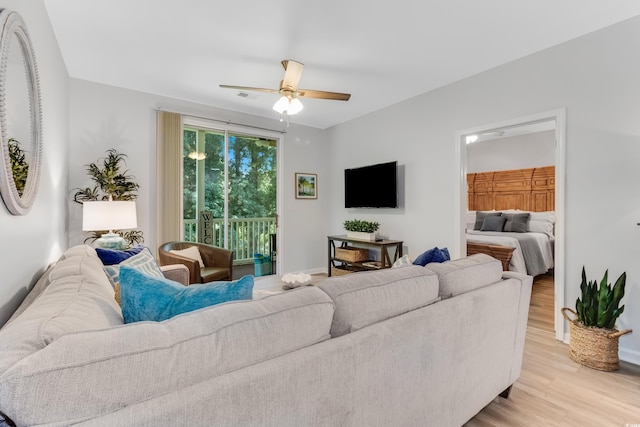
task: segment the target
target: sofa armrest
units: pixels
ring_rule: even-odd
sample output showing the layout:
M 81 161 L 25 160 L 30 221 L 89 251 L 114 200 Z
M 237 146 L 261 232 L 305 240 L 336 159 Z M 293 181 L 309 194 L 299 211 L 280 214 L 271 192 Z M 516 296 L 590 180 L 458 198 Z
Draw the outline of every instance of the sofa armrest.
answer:
M 164 275 L 167 279 L 175 281 L 185 286 L 189 285 L 190 272 L 188 267 L 182 264 L 172 264 L 170 265 L 161 266 L 160 268 Z

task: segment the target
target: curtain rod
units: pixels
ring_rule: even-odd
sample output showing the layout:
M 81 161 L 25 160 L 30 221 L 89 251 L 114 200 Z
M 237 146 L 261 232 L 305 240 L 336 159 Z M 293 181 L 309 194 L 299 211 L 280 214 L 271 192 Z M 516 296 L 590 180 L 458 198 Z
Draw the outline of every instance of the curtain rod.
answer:
M 286 130 L 276 130 L 268 128 L 250 125 L 239 123 L 233 122 L 229 120 L 214 119 L 209 117 L 205 117 L 192 114 L 175 111 L 167 110 L 160 108 L 155 108 L 155 111 L 169 112 L 172 113 L 179 114 L 183 116 L 187 116 L 200 119 L 207 120 L 215 122 L 222 123 L 229 125 L 239 126 L 261 130 L 280 133 L 283 134 L 287 134 Z

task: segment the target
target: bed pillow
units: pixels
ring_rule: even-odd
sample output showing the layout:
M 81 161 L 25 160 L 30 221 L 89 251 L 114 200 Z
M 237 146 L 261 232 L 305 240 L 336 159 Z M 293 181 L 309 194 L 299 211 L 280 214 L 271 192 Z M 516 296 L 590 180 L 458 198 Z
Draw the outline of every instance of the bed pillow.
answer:
M 474 226 L 474 230 L 481 230 L 484 221 L 486 217 L 493 216 L 501 216 L 503 212 L 489 211 L 490 212 L 484 211 L 477 211 L 476 214 L 476 218 Z
M 200 252 L 197 246 L 191 246 L 181 250 L 171 250 L 168 252 L 178 255 L 194 260 L 198 261 L 200 268 L 204 268 L 204 263 L 201 256 Z
M 507 217 L 503 216 L 487 216 L 484 220 L 481 227 L 481 231 L 487 231 L 502 232 L 504 228 L 505 222 L 507 221 Z
M 421 254 L 414 260 L 413 264 L 416 265 L 424 266 L 429 263 L 434 262 L 441 263 L 450 260 L 449 252 L 447 248 L 440 249 L 437 247 L 435 247 L 426 251 Z
M 253 276 L 247 275 L 236 281 L 216 282 L 201 284 L 194 284 L 187 287 L 167 279 L 148 276 L 134 268 L 123 266 L 120 273 L 120 279 L 122 310 L 125 323 L 130 323 L 142 321 L 163 321 L 180 314 L 229 301 L 244 300 L 251 300 L 252 296 L 254 283 Z
M 141 252 L 145 247 L 144 245 L 138 245 L 126 250 L 117 250 L 111 249 L 95 248 L 96 253 L 104 265 L 113 265 L 118 264 L 127 259 Z
M 528 213 L 506 213 L 502 215 L 506 217 L 503 232 L 514 232 L 523 233 L 528 231 L 528 224 L 531 214 L 527 212 Z
M 547 236 L 554 237 L 555 218 L 556 219 L 554 211 L 547 211 L 545 212 L 531 212 L 531 215 L 528 226 L 528 231 L 533 232 L 543 233 L 549 235 Z

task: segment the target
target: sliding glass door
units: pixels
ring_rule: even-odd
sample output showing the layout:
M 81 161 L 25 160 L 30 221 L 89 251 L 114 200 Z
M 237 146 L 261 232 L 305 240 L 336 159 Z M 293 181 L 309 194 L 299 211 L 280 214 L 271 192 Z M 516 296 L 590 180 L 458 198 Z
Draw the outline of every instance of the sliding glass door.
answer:
M 183 130 L 183 240 L 201 242 L 233 250 L 235 265 L 252 263 L 261 255 L 265 263 L 275 262 L 275 241 L 277 222 L 277 138 L 242 133 L 229 130 L 209 128 L 186 123 Z M 275 269 L 265 268 L 263 272 Z

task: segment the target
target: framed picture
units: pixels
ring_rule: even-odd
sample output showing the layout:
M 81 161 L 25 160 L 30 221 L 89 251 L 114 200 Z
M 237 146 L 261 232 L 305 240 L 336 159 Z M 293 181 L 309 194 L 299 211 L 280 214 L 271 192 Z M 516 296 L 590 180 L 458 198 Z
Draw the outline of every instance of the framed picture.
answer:
M 317 174 L 303 173 L 295 173 L 296 191 L 296 199 L 317 199 Z

